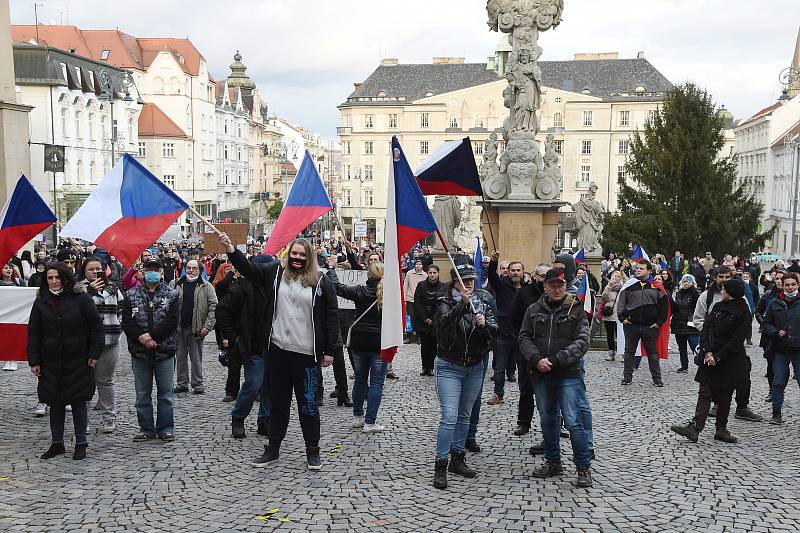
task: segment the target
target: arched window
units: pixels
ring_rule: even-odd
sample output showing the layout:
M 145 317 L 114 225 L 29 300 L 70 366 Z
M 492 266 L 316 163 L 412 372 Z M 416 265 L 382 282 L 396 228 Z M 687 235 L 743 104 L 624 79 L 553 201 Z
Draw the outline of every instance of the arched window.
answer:
M 563 117 L 561 113 L 555 113 L 553 117 L 553 127 L 555 127 L 559 128 L 563 127 Z
M 163 94 L 164 92 L 164 86 L 163 79 L 159 77 L 155 77 L 157 78 L 154 78 L 154 92 L 157 94 Z
M 176 77 L 172 77 L 170 81 L 170 93 L 173 94 L 181 94 L 181 85 L 180 80 Z

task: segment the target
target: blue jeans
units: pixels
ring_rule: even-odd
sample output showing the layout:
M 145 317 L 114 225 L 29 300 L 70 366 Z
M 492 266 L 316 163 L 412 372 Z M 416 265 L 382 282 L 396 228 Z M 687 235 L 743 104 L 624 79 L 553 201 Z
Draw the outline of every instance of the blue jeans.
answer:
M 243 361 L 244 371 L 244 383 L 239 390 L 234 407 L 231 412 L 231 417 L 236 418 L 244 419 L 250 414 L 256 395 L 260 393 L 260 402 L 258 418 L 270 417 L 271 407 L 269 396 L 269 391 L 268 380 L 266 375 L 267 371 L 264 356 L 259 354 L 253 354 L 248 361 Z
M 506 372 L 514 370 L 516 362 L 516 356 L 518 349 L 518 342 L 516 337 L 500 335 L 495 339 L 494 368 L 494 393 L 500 397 L 504 397 L 504 388 L 506 377 Z
M 88 444 L 87 434 L 88 420 L 88 402 L 84 401 L 76 401 L 71 403 L 72 411 L 73 424 L 75 435 L 75 444 Z M 64 432 L 66 409 L 66 404 L 50 404 L 50 413 L 49 418 L 51 430 L 52 443 L 64 443 Z
M 482 396 L 483 382 L 485 378 L 485 375 L 489 365 L 489 357 L 488 352 L 483 361 L 483 368 L 481 380 L 481 385 L 478 392 L 478 395 L 473 406 L 470 418 L 469 428 L 467 436 L 467 440 L 476 438 L 480 416 L 480 412 L 482 400 Z
M 573 450 L 573 459 L 577 469 L 590 468 L 588 439 L 581 420 L 580 409 L 582 390 L 581 377 L 575 378 L 557 379 L 541 378 L 533 383 L 534 392 L 539 413 L 545 448 L 545 460 L 553 462 L 560 462 L 559 423 L 559 408 L 564 421 L 565 427 L 569 431 L 571 443 Z
M 388 363 L 379 357 L 381 353 L 352 351 L 355 377 L 352 394 L 353 410 L 354 416 L 364 416 L 364 424 L 375 424 L 382 396 Z M 365 396 L 367 404 L 366 415 L 364 413 L 364 404 Z M 369 377 L 369 386 L 366 384 Z
M 687 351 L 687 343 L 693 358 L 695 350 L 699 343 L 699 335 L 695 334 L 679 334 L 675 333 L 675 338 L 679 351 L 680 360 L 682 369 L 688 369 L 689 361 L 689 354 Z
M 134 377 L 136 398 L 135 405 L 140 431 L 151 436 L 174 432 L 173 391 L 173 383 L 175 372 L 175 357 L 162 360 L 157 360 L 153 358 L 141 358 L 135 356 L 131 358 Z M 157 386 L 157 420 L 155 425 L 153 419 L 152 391 L 154 378 Z
M 584 364 L 585 358 L 581 358 L 580 367 L 580 374 L 581 392 L 579 400 L 579 408 L 581 421 L 586 437 L 589 450 L 594 449 L 593 436 L 593 430 L 592 413 L 588 398 L 586 391 L 585 378 L 585 369 Z
M 790 353 L 779 353 L 775 352 L 773 359 L 773 366 L 774 376 L 771 389 L 773 406 L 773 410 L 780 410 L 783 405 L 785 390 L 789 380 L 789 365 L 792 364 L 794 371 L 794 376 L 800 386 L 800 352 Z
M 468 366 L 449 362 L 437 356 L 434 369 L 436 390 L 441 409 L 441 421 L 438 429 L 436 455 L 437 459 L 443 459 L 448 457 L 451 450 L 458 452 L 463 452 L 468 431 L 472 408 L 481 389 L 483 381 L 484 364 L 479 364 Z

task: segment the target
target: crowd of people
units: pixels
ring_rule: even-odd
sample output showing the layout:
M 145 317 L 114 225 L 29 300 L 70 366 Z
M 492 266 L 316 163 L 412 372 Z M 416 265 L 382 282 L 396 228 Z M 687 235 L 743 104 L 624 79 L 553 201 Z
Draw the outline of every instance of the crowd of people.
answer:
M 353 410 L 352 426 L 368 434 L 386 430 L 378 418 L 385 380 L 398 378 L 380 345 L 383 301 L 383 258 L 380 246 L 356 246 L 346 241 L 295 238 L 278 258 L 262 254 L 257 244 L 238 250 L 224 233 L 219 239 L 226 253 L 205 254 L 198 244 L 178 242 L 155 244 L 129 270 L 95 245 L 68 241 L 57 250 L 40 249 L 13 259 L 3 268 L 0 286 L 39 286 L 29 323 L 28 359 L 38 383 L 37 415 L 50 414 L 51 446 L 41 457 L 47 459 L 63 453 L 65 413 L 71 409 L 75 434 L 74 459 L 87 457 L 89 405 L 95 397 L 103 432 L 114 432 L 117 412 L 114 381 L 124 335 L 131 356 L 139 431 L 133 439 L 138 442 L 175 439 L 174 393 L 204 394 L 203 346 L 211 332 L 228 373 L 223 401 L 231 403 L 231 436 L 246 438 L 246 420 L 258 402 L 256 431 L 268 439 L 262 454 L 251 463 L 262 468 L 279 459 L 294 395 L 305 445 L 308 469 L 319 470 L 323 368 L 333 366 L 336 405 Z M 751 344 L 752 318 L 760 324 L 760 346 L 767 361 L 772 423 L 781 425 L 784 394 L 793 365 L 795 379 L 800 375 L 800 313 L 797 260 L 787 269 L 780 261 L 764 273 L 755 255 L 747 261 L 727 255 L 720 264 L 710 254 L 687 261 L 682 254 L 631 260 L 610 254 L 603 260 L 599 279 L 569 253 L 555 254 L 552 263 L 540 263 L 528 271 L 523 263 L 493 251 L 475 265 L 467 254 L 457 254 L 446 282 L 428 247 L 419 244 L 402 259 L 409 342 L 420 344 L 420 376 L 433 378 L 441 412 L 436 439 L 433 485 L 446 489 L 448 473 L 468 478 L 478 475 L 467 463 L 467 452 L 480 453 L 479 434 L 481 406 L 502 406 L 511 382 L 519 387 L 515 436 L 530 433 L 537 410 L 542 439 L 528 451 L 545 459 L 532 475 L 544 478 L 563 474 L 559 438 L 569 438 L 579 487 L 592 487 L 591 464 L 595 457 L 591 406 L 587 396 L 585 356 L 598 331 L 607 337 L 609 363 L 622 355 L 621 385 L 630 385 L 641 358 L 646 357 L 653 386 L 663 387 L 661 360 L 667 357 L 663 332 L 674 334 L 680 362 L 677 373 L 689 373 L 690 359 L 697 366 L 698 398 L 693 419 L 670 429 L 696 443 L 708 417 L 716 417 L 716 441 L 737 442 L 726 426 L 735 395 L 735 418 L 756 422 L 763 419 L 750 409 L 751 365 L 745 346 Z M 366 270 L 365 284 L 344 285 L 336 271 Z M 584 279 L 594 300 L 593 313 L 587 315 L 579 290 Z M 493 392 L 484 404 L 482 386 L 490 366 Z M 355 376 L 351 389 L 348 383 L 345 353 Z M 339 308 L 338 298 L 352 301 L 354 309 Z M 152 388 L 157 390 L 154 414 Z

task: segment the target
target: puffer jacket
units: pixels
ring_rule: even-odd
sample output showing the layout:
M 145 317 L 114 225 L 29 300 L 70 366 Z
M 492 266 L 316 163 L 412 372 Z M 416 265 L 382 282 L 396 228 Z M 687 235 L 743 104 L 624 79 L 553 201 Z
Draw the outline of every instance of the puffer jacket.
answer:
M 216 309 L 218 302 L 216 292 L 213 285 L 209 282 L 198 278 L 194 293 L 192 317 L 192 332 L 197 336 L 204 327 L 209 331 L 213 331 L 216 321 Z M 183 285 L 186 279 L 185 275 L 169 283 L 169 287 L 177 291 L 181 306 L 183 303 Z
M 88 359 L 99 359 L 104 345 L 103 323 L 92 300 L 81 284 L 76 286 L 72 292 L 54 298 L 49 291 L 41 291 L 33 304 L 28 324 L 28 338 L 27 353 L 30 367 L 41 366 L 41 376 L 38 381 L 38 396 L 40 402 L 50 404 L 69 404 L 75 401 L 90 401 L 95 392 L 94 369 L 88 366 Z
M 433 325 L 425 322 L 428 319 L 433 320 L 437 309 L 437 304 L 438 300 L 446 295 L 447 289 L 447 285 L 438 280 L 435 284 L 426 279 L 418 284 L 416 288 L 413 302 L 414 308 L 413 327 L 416 332 L 430 335 L 433 331 Z
M 337 295 L 355 303 L 355 313 L 354 322 L 352 326 L 350 349 L 357 352 L 380 353 L 380 348 L 382 313 L 376 302 L 376 294 L 379 280 L 368 279 L 365 285 L 357 285 L 351 286 L 335 282 Z
M 716 363 L 713 367 L 701 363 L 695 376 L 695 381 L 699 383 L 707 383 L 713 388 L 735 388 L 745 381 L 749 375 L 748 360 L 744 343 L 749 329 L 752 323 L 752 317 L 747 302 L 742 298 L 737 298 L 723 301 L 713 307 L 705 323 L 700 336 L 700 354 L 712 353 Z
M 771 338 L 771 348 L 773 352 L 782 353 L 795 353 L 800 352 L 800 298 L 787 298 L 785 293 L 781 292 L 769 302 L 761 325 L 765 334 Z M 778 334 L 782 329 L 787 334 L 781 338 Z
M 528 364 L 528 372 L 533 380 L 552 379 L 557 380 L 579 377 L 581 359 L 586 353 L 589 347 L 590 333 L 587 317 L 579 300 L 571 294 L 566 294 L 560 305 L 555 307 L 550 305 L 545 294 L 539 301 L 528 308 L 523 319 L 518 339 L 520 352 Z M 553 366 L 549 372 L 540 372 L 536 367 L 539 361 L 546 358 Z
M 438 300 L 437 309 L 434 321 L 434 334 L 438 343 L 437 356 L 450 362 L 467 366 L 472 366 L 483 362 L 483 358 L 490 350 L 491 340 L 497 336 L 499 329 L 495 316 L 493 298 L 490 293 L 482 289 L 475 289 L 476 303 L 476 310 L 485 317 L 486 322 L 483 328 L 477 327 L 471 305 L 463 300 L 458 293 L 445 295 Z
M 670 295 L 670 300 L 672 308 L 672 316 L 670 325 L 672 334 L 693 335 L 698 335 L 698 330 L 692 326 L 687 325 L 693 320 L 694 313 L 700 293 L 694 286 L 687 289 L 680 289 L 675 293 L 674 297 Z
M 123 306 L 122 328 L 127 338 L 129 351 L 132 357 L 161 360 L 167 359 L 174 356 L 177 350 L 178 329 L 180 318 L 180 303 L 177 291 L 168 287 L 165 283 L 159 283 L 151 294 L 144 283 L 127 291 Z M 157 345 L 155 349 L 147 349 L 138 340 L 143 333 L 149 333 Z
M 250 361 L 252 355 L 264 355 L 264 340 L 261 335 L 255 333 L 260 330 L 263 323 L 263 317 L 265 297 L 263 288 L 244 277 L 240 276 L 230 286 L 225 297 L 218 303 L 216 315 L 217 320 L 216 331 L 220 334 L 221 338 L 229 341 L 229 346 L 239 357 L 243 361 Z

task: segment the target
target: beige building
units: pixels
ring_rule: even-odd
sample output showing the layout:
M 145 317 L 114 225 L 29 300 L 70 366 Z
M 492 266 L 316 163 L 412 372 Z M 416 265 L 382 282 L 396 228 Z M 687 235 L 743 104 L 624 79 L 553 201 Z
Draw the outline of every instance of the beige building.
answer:
M 503 103 L 502 92 L 508 82 L 499 76 L 507 51 L 501 49 L 486 63 L 464 63 L 463 58 L 435 58 L 431 64 L 401 64 L 395 59 L 387 59 L 362 83 L 355 83 L 355 89 L 340 106 L 341 125 L 338 129 L 342 151 L 342 169 L 336 192 L 345 226 L 360 217 L 366 220 L 369 236 L 380 241 L 385 220 L 386 185 L 391 136 L 398 136 L 411 166 L 415 168 L 441 143 L 470 136 L 476 160 L 480 164 L 485 141 L 494 130 L 498 132 L 508 112 Z M 538 140 L 542 143 L 549 132 L 554 135 L 562 161 L 564 180 L 562 199 L 572 204 L 588 191 L 590 181 L 598 185 L 598 199 L 612 211 L 617 207 L 617 179 L 624 175 L 630 136 L 657 108 L 673 85 L 641 55 L 633 59 L 619 59 L 616 53 L 602 54 L 576 54 L 573 61 L 541 61 L 543 93 Z M 571 223 L 568 212 L 564 217 L 564 230 L 569 231 Z

